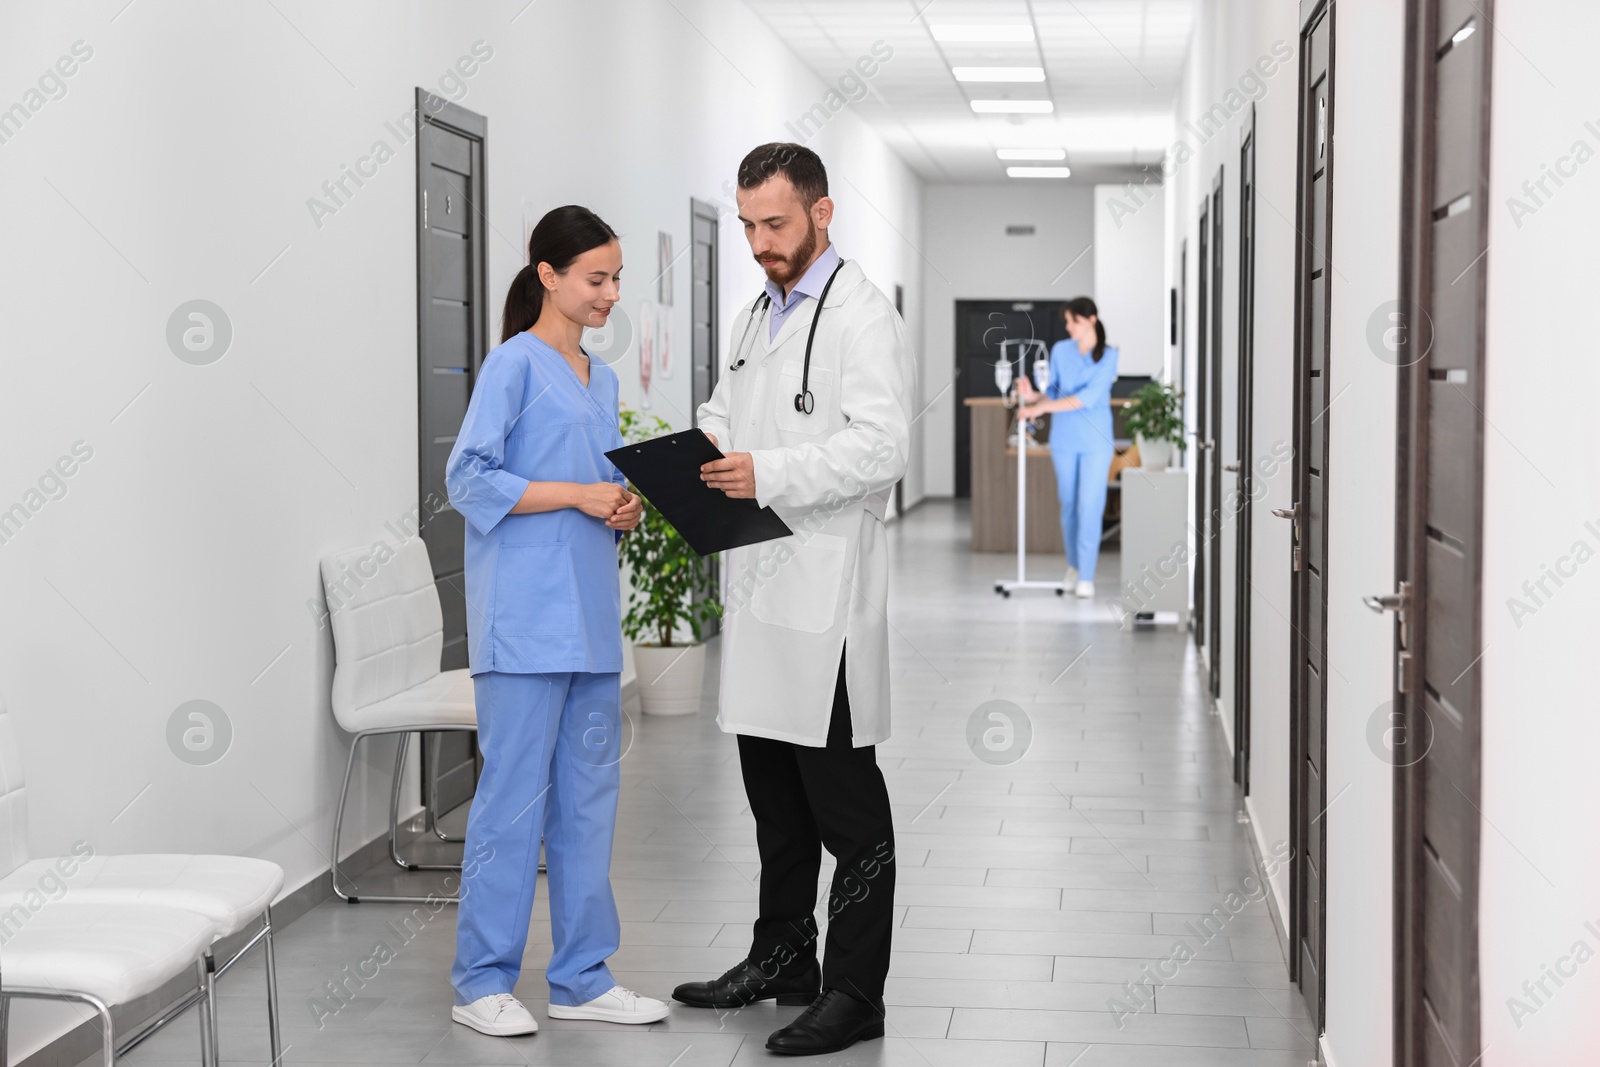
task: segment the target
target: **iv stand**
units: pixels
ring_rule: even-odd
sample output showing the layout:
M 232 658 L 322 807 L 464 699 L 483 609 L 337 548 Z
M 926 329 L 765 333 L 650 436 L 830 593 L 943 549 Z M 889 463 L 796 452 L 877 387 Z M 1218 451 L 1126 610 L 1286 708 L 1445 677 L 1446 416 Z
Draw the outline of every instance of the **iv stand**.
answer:
M 1000 581 L 995 584 L 995 591 L 1008 599 L 1013 591 L 1020 589 L 1051 589 L 1059 596 L 1065 596 L 1065 583 L 1060 581 L 1029 580 L 1026 576 L 1026 474 L 1028 443 L 1028 422 L 1019 416 L 1016 421 L 1017 427 L 1017 578 L 1013 581 Z M 1029 356 L 1037 350 L 1044 366 L 1048 366 L 1048 349 L 1040 339 L 1005 340 L 1000 346 L 1001 365 L 997 367 L 997 384 L 1009 399 L 1010 380 L 1001 385 L 1001 366 L 1009 369 L 1010 360 L 1006 353 L 1007 346 L 1016 345 L 1018 352 L 1018 368 L 1021 374 L 1029 373 Z M 1020 397 L 1014 404 L 1020 410 Z

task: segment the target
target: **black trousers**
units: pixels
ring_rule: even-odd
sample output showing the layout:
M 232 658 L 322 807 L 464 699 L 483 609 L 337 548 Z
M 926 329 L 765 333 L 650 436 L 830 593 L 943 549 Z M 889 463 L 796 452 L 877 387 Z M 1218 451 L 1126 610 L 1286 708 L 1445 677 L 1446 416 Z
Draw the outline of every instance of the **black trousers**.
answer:
M 826 747 L 820 748 L 743 735 L 738 736 L 742 774 L 756 827 L 761 866 L 758 916 L 749 959 L 766 974 L 791 974 L 806 969 L 817 956 L 818 927 L 815 916 L 822 847 L 835 857 L 836 866 L 828 901 L 828 926 L 822 985 L 873 1002 L 882 997 L 889 964 L 895 879 L 895 844 L 889 797 L 873 746 L 853 748 L 850 708 L 841 658 Z

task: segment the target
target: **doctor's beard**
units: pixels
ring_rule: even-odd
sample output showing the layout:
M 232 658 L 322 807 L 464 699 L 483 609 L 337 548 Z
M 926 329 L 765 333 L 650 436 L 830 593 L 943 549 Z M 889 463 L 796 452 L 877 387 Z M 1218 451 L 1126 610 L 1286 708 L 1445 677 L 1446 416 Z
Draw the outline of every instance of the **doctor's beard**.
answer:
M 770 281 L 784 288 L 798 280 L 816 253 L 818 242 L 818 233 L 815 223 L 807 217 L 808 233 L 792 255 L 785 256 L 773 263 L 764 263 L 757 257 L 758 264 L 762 267 Z

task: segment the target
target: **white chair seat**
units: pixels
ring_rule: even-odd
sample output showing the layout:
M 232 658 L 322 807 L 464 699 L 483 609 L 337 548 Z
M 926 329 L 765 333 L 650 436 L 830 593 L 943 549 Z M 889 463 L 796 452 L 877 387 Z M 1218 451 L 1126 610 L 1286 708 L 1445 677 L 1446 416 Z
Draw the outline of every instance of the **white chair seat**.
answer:
M 144 904 L 103 904 L 56 901 L 32 911 L 23 904 L 13 904 L 0 911 L 0 927 L 6 935 L 3 945 L 3 984 L 6 989 L 33 988 L 90 994 L 110 1005 L 123 1004 L 159 989 L 166 981 L 189 972 L 216 935 L 217 924 L 196 913 Z
M 41 880 L 59 881 L 68 887 L 63 900 L 74 904 L 136 903 L 195 911 L 217 926 L 216 936 L 225 937 L 259 921 L 282 887 L 285 874 L 280 866 L 267 860 L 223 855 L 138 854 L 94 857 L 79 861 L 70 876 L 62 876 L 57 859 L 40 859 L 28 862 L 0 881 L 0 913 L 16 903 L 30 904 L 30 896 L 39 896 Z
M 468 669 L 458 669 L 440 673 L 410 688 L 366 706 L 350 709 L 339 717 L 341 726 L 350 733 L 389 729 L 416 729 L 428 726 L 476 727 L 475 691 Z

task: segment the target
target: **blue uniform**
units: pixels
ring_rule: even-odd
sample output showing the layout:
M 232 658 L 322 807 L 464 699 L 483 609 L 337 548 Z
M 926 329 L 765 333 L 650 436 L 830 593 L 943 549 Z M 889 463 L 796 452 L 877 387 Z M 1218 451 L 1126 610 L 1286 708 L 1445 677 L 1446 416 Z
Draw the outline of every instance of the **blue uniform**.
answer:
M 1080 580 L 1093 582 L 1096 570 L 1110 466 L 1114 451 L 1110 392 L 1118 371 L 1118 350 L 1107 345 L 1099 362 L 1080 350 L 1071 338 L 1057 342 L 1051 349 L 1049 382 L 1045 392 L 1050 399 L 1076 397 L 1084 406 L 1079 409 L 1052 413 L 1049 443 L 1056 475 L 1067 564 L 1077 568 Z
M 602 521 L 572 508 L 534 514 L 509 514 L 531 481 L 624 482 L 603 452 L 620 446 L 617 377 L 608 366 L 592 360 L 587 388 L 561 354 L 530 333 L 521 333 L 488 353 L 446 469 L 450 503 L 466 518 L 465 575 L 469 653 L 484 766 L 469 815 L 452 981 L 458 1005 L 515 989 L 527 940 L 542 838 L 548 866 L 553 949 L 547 973 L 551 1003 L 574 1005 L 590 1001 L 616 985 L 605 961 L 618 947 L 621 929 L 608 877 L 619 782 L 621 634 L 616 534 Z

